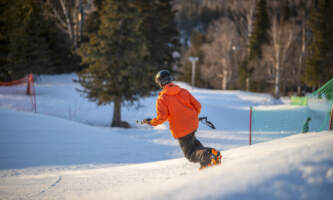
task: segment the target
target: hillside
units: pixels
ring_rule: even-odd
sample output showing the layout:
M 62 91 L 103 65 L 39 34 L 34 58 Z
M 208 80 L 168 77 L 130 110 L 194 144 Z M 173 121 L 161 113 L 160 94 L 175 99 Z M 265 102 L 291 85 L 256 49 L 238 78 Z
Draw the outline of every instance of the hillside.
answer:
M 182 83 L 176 83 L 190 90 L 203 105 L 202 116 L 207 115 L 218 129 L 212 130 L 200 124 L 197 136 L 205 145 L 212 146 L 222 151 L 223 165 L 202 171 L 198 170 L 199 165 L 188 162 L 183 156 L 176 140 L 171 137 L 167 124 L 154 128 L 136 125 L 134 120 L 155 116 L 154 106 L 155 96 L 140 100 L 141 107 L 129 106 L 123 108 L 123 117 L 134 127 L 130 129 L 108 128 L 112 114 L 112 105 L 99 107 L 85 99 L 76 92 L 77 84 L 72 82 L 75 74 L 56 76 L 42 76 L 36 86 L 37 94 L 38 113 L 31 113 L 14 111 L 5 105 L 0 106 L 0 199 L 7 199 L 333 199 L 333 133 L 327 131 L 293 135 L 288 137 L 262 142 L 254 141 L 254 145 L 248 146 L 248 106 L 259 106 L 262 108 L 287 109 L 291 106 L 275 101 L 270 95 L 235 91 L 223 91 L 192 88 Z M 10 97 L 0 95 L 2 99 Z M 11 99 L 15 102 L 15 95 Z

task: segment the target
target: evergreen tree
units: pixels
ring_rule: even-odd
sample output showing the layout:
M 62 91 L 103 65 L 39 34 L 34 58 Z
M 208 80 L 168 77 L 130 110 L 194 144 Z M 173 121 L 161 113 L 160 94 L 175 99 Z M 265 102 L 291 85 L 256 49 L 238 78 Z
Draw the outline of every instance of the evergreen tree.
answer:
M 56 27 L 53 21 L 50 21 L 47 29 L 47 33 L 45 36 L 46 40 L 49 45 L 50 57 L 50 65 L 49 69 L 43 70 L 43 73 L 66 73 L 77 72 L 81 70 L 83 66 L 80 66 L 81 59 L 80 58 L 75 52 L 72 52 L 71 43 L 67 35 L 60 30 Z
M 179 51 L 179 34 L 174 19 L 175 12 L 172 9 L 172 0 L 147 0 L 143 0 L 140 6 L 144 8 L 145 17 L 144 18 L 143 32 L 145 39 L 148 44 L 149 58 L 145 61 L 148 66 L 149 70 L 145 72 L 147 79 L 147 90 L 151 90 L 151 88 L 155 88 L 157 85 L 153 82 L 148 79 L 155 77 L 156 72 L 162 68 L 167 69 L 171 71 L 174 64 L 176 62 L 173 56 L 173 52 Z
M 318 87 L 333 77 L 333 63 L 332 59 L 333 55 L 333 25 L 332 21 L 333 17 L 333 2 L 330 0 L 318 0 L 316 7 L 314 7 L 311 14 L 310 19 L 309 25 L 312 32 L 312 42 L 309 48 L 309 55 L 306 59 L 306 66 L 304 76 L 304 80 L 307 85 L 311 87 Z
M 251 90 L 251 77 L 255 70 L 257 63 L 262 57 L 262 46 L 269 43 L 269 35 L 268 31 L 270 26 L 269 19 L 267 11 L 267 5 L 266 0 L 258 0 L 255 7 L 254 16 L 253 28 L 250 34 L 249 38 L 249 42 L 247 55 L 242 61 L 239 67 L 238 86 L 247 90 Z
M 8 5 L 8 0 L 0 0 L 0 81 L 7 81 L 11 80 L 9 78 L 8 72 L 5 68 L 4 66 L 7 64 L 7 58 L 8 52 L 9 38 L 7 29 L 7 18 L 4 14 Z
M 8 81 L 21 78 L 29 73 L 41 74 L 44 73 L 55 73 L 72 72 L 78 69 L 79 57 L 73 54 L 70 49 L 70 44 L 65 35 L 56 27 L 52 21 L 44 16 L 44 0 L 28 0 L 20 1 L 0 0 L 0 49 L 0 77 L 1 81 Z
M 154 83 L 153 78 L 156 72 L 163 67 L 171 67 L 172 60 L 173 40 L 175 35 L 172 31 L 172 27 L 166 23 L 171 23 L 172 17 L 172 11 L 168 13 L 167 8 L 171 9 L 170 1 L 130 0 L 111 0 L 103 2 L 99 13 L 100 21 L 98 32 L 89 34 L 89 42 L 83 43 L 78 52 L 84 63 L 90 66 L 79 73 L 79 82 L 84 88 L 81 92 L 87 95 L 90 100 L 96 102 L 98 105 L 114 103 L 114 112 L 111 126 L 123 127 L 129 125 L 121 121 L 121 104 L 125 101 L 134 102 L 141 96 L 145 96 L 150 94 Z
M 224 10 L 225 6 L 229 5 L 229 2 L 223 2 L 222 4 L 220 0 L 210 0 L 206 1 L 202 0 L 201 1 L 195 0 L 174 0 L 173 3 L 176 9 L 177 7 L 176 20 L 177 24 L 184 40 L 183 43 L 187 47 L 188 42 L 191 38 L 192 31 L 207 32 L 209 24 L 223 16 L 226 16 L 228 13 L 228 11 Z
M 100 18 L 99 14 L 102 8 L 102 0 L 94 0 L 94 5 L 96 8 L 93 12 L 88 15 L 86 20 L 85 23 L 83 35 L 83 41 L 81 42 L 88 42 L 89 40 L 89 34 L 92 34 L 93 32 L 97 32 L 100 25 Z
M 11 79 L 16 79 L 21 78 L 29 73 L 40 73 L 47 72 L 51 65 L 49 45 L 46 39 L 47 29 L 47 24 L 41 13 L 41 6 L 40 2 L 31 0 L 27 0 L 23 1 L 10 1 L 9 7 L 5 13 L 8 17 L 9 42 L 6 68 Z
M 253 31 L 251 34 L 249 47 L 250 49 L 249 56 L 250 60 L 254 59 L 255 58 L 261 58 L 262 54 L 262 52 L 261 48 L 263 44 L 268 44 L 269 42 L 269 37 L 268 30 L 270 25 L 269 22 L 269 18 L 267 12 L 267 7 L 266 0 L 259 0 L 256 4 L 254 19 L 255 19 L 253 26 Z
M 250 78 L 252 74 L 254 71 L 254 67 L 251 67 L 249 64 L 249 60 L 250 59 L 246 58 L 240 63 L 239 68 L 237 84 L 240 89 L 243 89 L 249 91 L 251 89 L 250 86 Z

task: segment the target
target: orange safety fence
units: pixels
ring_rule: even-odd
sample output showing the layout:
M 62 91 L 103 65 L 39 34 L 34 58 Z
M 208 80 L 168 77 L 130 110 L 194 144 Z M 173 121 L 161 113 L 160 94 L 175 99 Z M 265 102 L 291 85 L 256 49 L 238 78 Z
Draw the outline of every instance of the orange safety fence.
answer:
M 11 86 L 20 84 L 25 83 L 30 80 L 29 79 L 28 77 L 31 75 L 27 76 L 21 79 L 9 82 L 0 82 L 0 86 Z
M 21 79 L 8 82 L 0 82 L 0 87 L 7 87 L 19 85 L 23 84 L 27 84 L 26 92 L 25 93 L 30 96 L 31 103 L 32 107 L 32 111 L 36 112 L 37 108 L 36 107 L 36 94 L 34 84 L 34 79 L 33 74 L 30 73 L 29 75 Z

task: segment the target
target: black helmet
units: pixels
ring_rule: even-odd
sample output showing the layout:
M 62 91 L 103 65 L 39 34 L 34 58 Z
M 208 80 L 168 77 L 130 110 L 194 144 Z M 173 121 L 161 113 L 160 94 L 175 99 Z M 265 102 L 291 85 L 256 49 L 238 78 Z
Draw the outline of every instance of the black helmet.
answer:
M 173 81 L 173 78 L 171 74 L 168 70 L 162 70 L 158 72 L 155 77 L 155 82 L 161 87 L 162 87 Z

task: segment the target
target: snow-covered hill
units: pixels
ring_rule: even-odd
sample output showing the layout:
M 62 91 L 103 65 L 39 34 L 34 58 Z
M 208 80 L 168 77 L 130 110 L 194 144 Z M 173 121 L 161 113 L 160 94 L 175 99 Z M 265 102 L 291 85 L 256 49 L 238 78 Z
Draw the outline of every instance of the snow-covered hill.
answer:
M 183 87 L 188 88 L 203 105 L 202 116 L 207 115 L 218 129 L 212 131 L 201 124 L 197 135 L 204 144 L 218 148 L 224 156 L 223 165 L 198 172 L 198 164 L 190 163 L 184 158 L 176 140 L 172 138 L 168 130 L 167 124 L 154 128 L 136 125 L 135 120 L 155 116 L 155 96 L 140 100 L 141 107 L 129 106 L 123 108 L 123 120 L 129 121 L 134 128 L 128 129 L 108 128 L 112 114 L 112 105 L 99 107 L 82 97 L 75 89 L 81 87 L 72 81 L 76 76 L 71 74 L 58 76 L 42 76 L 40 81 L 36 84 L 38 113 L 28 113 L 9 110 L 9 106 L 2 104 L 0 110 L 0 199 L 333 199 L 333 133 L 328 131 L 315 133 L 301 134 L 248 146 L 248 106 L 260 106 L 264 108 L 284 109 L 289 106 L 276 101 L 269 95 L 235 91 L 225 91 L 194 89 L 182 83 L 178 83 Z M 11 99 L 16 100 L 14 95 Z

